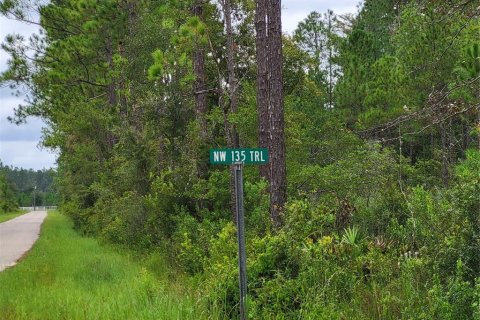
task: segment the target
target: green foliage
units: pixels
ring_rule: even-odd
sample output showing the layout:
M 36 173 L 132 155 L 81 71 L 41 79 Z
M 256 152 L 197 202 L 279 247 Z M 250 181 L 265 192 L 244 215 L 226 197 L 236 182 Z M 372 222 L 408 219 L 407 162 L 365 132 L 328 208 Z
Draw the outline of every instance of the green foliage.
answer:
M 148 218 L 143 199 L 139 195 L 132 192 L 127 192 L 122 197 L 116 198 L 108 204 L 108 208 L 103 209 L 110 211 L 104 213 L 106 218 L 110 220 L 102 230 L 102 236 L 107 240 L 116 243 L 128 245 L 134 248 L 148 248 L 152 246 L 151 234 L 144 231 L 147 230 Z
M 465 49 L 465 60 L 461 62 L 459 67 L 456 70 L 459 74 L 462 79 L 471 79 L 477 76 L 480 72 L 480 43 L 475 43 Z
M 359 238 L 359 230 L 355 226 L 353 227 L 348 227 L 348 228 L 344 230 L 344 233 L 342 237 L 342 242 L 347 244 L 351 246 L 356 246 Z
M 283 37 L 283 58 L 288 187 L 289 198 L 283 214 L 283 227 L 274 230 L 269 219 L 269 191 L 256 166 L 244 168 L 249 292 L 249 317 L 257 319 L 473 319 L 479 316 L 480 243 L 479 206 L 480 158 L 472 132 L 476 130 L 478 97 L 477 62 L 478 23 L 470 17 L 475 1 L 458 4 L 423 1 L 366 0 L 355 18 L 312 12 L 292 35 Z M 183 1 L 54 1 L 39 9 L 45 36 L 28 42 L 20 36 L 8 36 L 3 46 L 12 59 L 0 82 L 32 88 L 30 102 L 19 108 L 13 120 L 20 122 L 30 115 L 43 117 L 50 126 L 45 132 L 43 144 L 59 151 L 56 181 L 64 214 L 70 216 L 76 229 L 151 256 L 160 250 L 194 282 L 198 306 L 211 318 L 236 319 L 238 306 L 236 228 L 232 211 L 229 168 L 208 165 L 208 150 L 232 143 L 227 131 L 234 125 L 242 148 L 258 144 L 254 22 L 254 1 L 232 2 L 234 59 L 238 86 L 238 112 L 231 113 L 228 87 L 227 46 L 223 13 L 218 3 Z M 151 273 L 136 270 L 132 292 L 151 305 L 162 303 Z M 206 107 L 203 124 L 196 104 L 194 55 L 203 50 Z M 115 278 L 104 263 L 91 262 L 105 283 Z M 19 1 L 3 1 L 2 13 L 8 8 L 23 11 Z M 82 269 L 80 283 L 94 287 L 91 274 Z M 41 172 L 37 185 L 50 185 L 51 173 Z M 39 51 L 33 60 L 26 53 Z M 34 186 L 29 178 L 24 191 Z M 191 11 L 201 5 L 201 15 Z M 59 29 L 58 21 L 68 22 Z M 32 200 L 23 196 L 19 202 Z
M 14 186 L 6 177 L 2 171 L 0 171 L 0 209 L 2 213 L 5 213 L 17 210 L 18 208 L 18 204 L 16 201 L 14 191 Z
M 10 188 L 13 193 L 15 198 L 14 202 L 23 207 L 29 207 L 33 206 L 35 196 L 35 204 L 38 206 L 54 206 L 58 205 L 60 201 L 60 197 L 55 187 L 54 182 L 57 173 L 52 169 L 46 170 L 39 170 L 35 171 L 29 168 L 29 170 L 4 166 L 0 162 L 0 174 L 4 174 L 5 178 L 9 181 Z

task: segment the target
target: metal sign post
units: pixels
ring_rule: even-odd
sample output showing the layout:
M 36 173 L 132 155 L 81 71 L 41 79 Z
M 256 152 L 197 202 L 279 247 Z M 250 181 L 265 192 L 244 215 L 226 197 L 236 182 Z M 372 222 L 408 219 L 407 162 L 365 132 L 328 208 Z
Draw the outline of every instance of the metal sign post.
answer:
M 234 163 L 235 181 L 236 212 L 237 224 L 238 254 L 239 278 L 240 306 L 240 320 L 246 320 L 247 318 L 246 306 L 247 290 L 246 258 L 245 239 L 244 207 L 243 178 L 243 163 Z
M 264 148 L 254 148 L 232 149 L 210 149 L 210 163 L 216 165 L 233 165 L 234 170 L 235 186 L 236 212 L 238 251 L 239 283 L 240 303 L 239 301 L 240 311 L 240 320 L 247 320 L 247 284 L 246 261 L 245 229 L 244 212 L 243 170 L 244 164 L 251 164 L 264 165 L 268 163 L 269 159 L 268 149 Z

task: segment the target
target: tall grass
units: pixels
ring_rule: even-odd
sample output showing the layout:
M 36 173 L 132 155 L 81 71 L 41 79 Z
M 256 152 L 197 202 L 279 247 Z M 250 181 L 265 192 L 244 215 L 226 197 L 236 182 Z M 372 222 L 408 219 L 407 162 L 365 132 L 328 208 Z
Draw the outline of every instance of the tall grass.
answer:
M 42 228 L 41 237 L 23 261 L 16 266 L 0 273 L 0 319 L 116 319 L 202 319 L 202 315 L 196 308 L 193 299 L 181 295 L 168 288 L 168 282 L 164 282 L 130 256 L 122 255 L 115 249 L 99 245 L 95 239 L 82 237 L 72 230 L 71 224 L 67 218 L 55 212 L 49 214 Z
M 18 211 L 2 213 L 0 213 L 0 223 L 10 220 L 19 216 L 28 212 L 25 210 L 18 210 Z

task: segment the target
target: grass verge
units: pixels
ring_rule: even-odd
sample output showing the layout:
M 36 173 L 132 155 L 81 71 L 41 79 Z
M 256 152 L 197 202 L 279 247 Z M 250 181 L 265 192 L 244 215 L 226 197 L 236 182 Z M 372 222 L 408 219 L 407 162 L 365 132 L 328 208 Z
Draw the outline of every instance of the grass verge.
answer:
M 168 283 L 162 282 L 152 273 L 142 266 L 131 256 L 121 255 L 116 249 L 99 245 L 95 239 L 82 237 L 74 231 L 68 218 L 55 212 L 50 212 L 43 225 L 40 238 L 23 261 L 16 266 L 0 273 L 0 301 L 1 319 L 131 319 L 202 319 L 201 314 L 196 309 L 192 299 L 167 290 Z
M 10 220 L 26 213 L 28 212 L 25 210 L 19 210 L 19 211 L 3 213 L 0 213 L 0 223 Z

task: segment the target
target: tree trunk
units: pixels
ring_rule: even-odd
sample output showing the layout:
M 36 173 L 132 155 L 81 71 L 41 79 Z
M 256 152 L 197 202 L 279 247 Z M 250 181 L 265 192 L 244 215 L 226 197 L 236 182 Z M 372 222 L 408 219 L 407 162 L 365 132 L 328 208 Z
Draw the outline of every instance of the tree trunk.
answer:
M 279 227 L 283 221 L 281 217 L 286 200 L 286 172 L 285 149 L 284 126 L 283 89 L 283 74 L 282 69 L 283 65 L 282 46 L 281 17 L 281 0 L 270 0 L 270 7 L 268 11 L 269 61 L 268 69 L 270 74 L 269 93 L 270 139 L 269 138 L 270 152 L 270 215 L 274 226 Z
M 477 130 L 477 146 L 479 151 L 480 149 L 480 105 L 479 105 L 476 107 L 477 121 L 476 126 L 474 126 Z M 478 90 L 478 95 L 477 93 L 479 103 L 480 103 L 480 90 Z
M 235 54 L 232 22 L 231 1 L 229 0 L 225 0 L 223 3 L 223 11 L 225 19 L 227 42 L 227 60 L 228 82 L 228 90 L 230 109 L 231 113 L 238 113 L 238 84 L 235 72 Z M 236 223 L 236 207 L 235 184 L 235 170 L 234 166 L 230 166 L 230 198 L 232 220 Z M 239 141 L 239 135 L 234 125 L 231 126 L 227 121 L 226 125 L 229 126 L 230 132 L 226 133 L 231 135 L 230 140 L 229 147 L 238 148 L 240 144 Z
M 450 176 L 449 172 L 450 158 L 450 132 L 448 126 L 444 120 L 440 125 L 441 135 L 442 157 L 442 181 L 445 187 L 449 185 Z
M 205 115 L 207 111 L 206 77 L 205 74 L 205 53 L 203 48 L 198 44 L 193 54 L 193 66 L 195 78 L 194 87 L 195 103 L 196 117 L 199 122 L 200 126 L 200 133 L 203 140 L 206 139 L 207 133 L 207 125 Z M 203 5 L 200 1 L 196 1 L 193 10 L 193 14 L 203 21 Z
M 257 109 L 258 121 L 259 147 L 264 148 L 269 148 L 269 113 L 268 108 L 269 104 L 268 71 L 268 50 L 267 19 L 267 14 L 268 0 L 256 0 L 256 7 L 255 25 L 256 33 L 256 50 L 257 72 Z M 269 180 L 269 165 L 260 165 L 260 176 L 265 179 Z
M 231 113 L 238 113 L 238 84 L 235 72 L 235 54 L 233 33 L 231 9 L 231 0 L 225 0 L 224 5 L 224 13 L 226 25 L 227 45 L 227 59 L 228 81 L 228 90 L 230 106 Z M 239 147 L 239 137 L 237 132 L 235 126 L 232 126 L 232 140 L 234 149 Z
M 333 11 L 329 10 L 328 11 L 328 38 L 327 42 L 328 46 L 328 52 L 329 56 L 328 60 L 329 70 L 328 88 L 329 102 L 329 106 L 328 106 L 330 110 L 333 110 L 333 61 L 332 63 L 333 58 L 332 35 L 333 34 L 332 27 L 332 17 Z
M 115 83 L 113 79 L 110 79 L 110 81 L 107 86 L 107 90 L 108 100 L 110 107 L 114 107 L 117 104 L 116 87 Z M 114 52 L 113 45 L 113 41 L 111 37 L 110 36 L 107 40 L 106 49 L 109 68 L 112 69 L 114 68 L 113 59 Z
M 207 122 L 206 118 L 207 108 L 207 92 L 205 68 L 205 51 L 201 44 L 197 43 L 192 57 L 193 61 L 193 68 L 195 79 L 193 86 L 195 99 L 195 104 L 196 118 L 200 127 L 200 144 L 202 145 L 206 142 L 207 136 Z M 206 178 L 208 170 L 207 163 L 197 158 L 197 176 L 200 178 Z M 194 2 L 193 13 L 203 23 L 203 8 L 204 2 L 201 0 L 197 0 Z M 199 207 L 204 207 L 203 201 L 199 201 Z M 199 146 L 200 150 L 201 146 Z
M 257 104 L 259 127 L 259 146 L 268 148 L 270 155 L 270 162 L 267 168 L 261 167 L 260 172 L 261 176 L 266 178 L 269 182 L 270 206 L 270 216 L 274 227 L 278 228 L 282 222 L 282 214 L 286 200 L 286 175 L 283 102 L 282 45 L 281 20 L 281 0 L 256 0 L 256 18 L 255 25 L 256 29 L 257 65 Z

